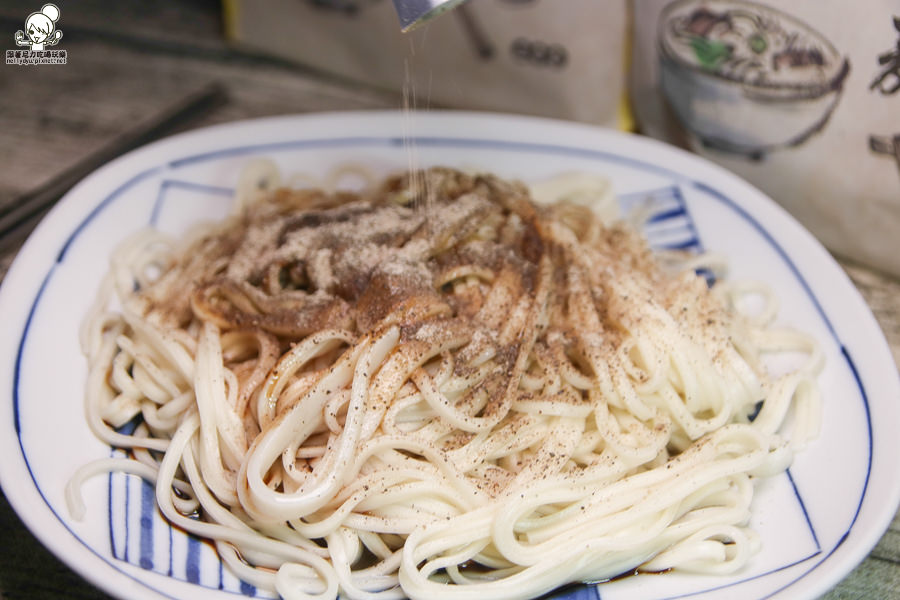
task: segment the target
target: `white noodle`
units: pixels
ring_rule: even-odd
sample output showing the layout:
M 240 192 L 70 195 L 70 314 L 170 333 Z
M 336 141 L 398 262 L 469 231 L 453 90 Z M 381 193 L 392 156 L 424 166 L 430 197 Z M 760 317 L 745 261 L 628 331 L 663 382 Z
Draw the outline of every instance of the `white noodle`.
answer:
M 158 310 L 203 263 L 203 246 L 195 263 L 169 240 L 153 232 L 142 232 L 120 247 L 80 335 L 90 364 L 85 403 L 88 423 L 98 437 L 113 446 L 132 449 L 136 460 L 105 459 L 81 468 L 67 485 L 66 498 L 75 519 L 86 512 L 78 490 L 86 477 L 111 470 L 133 473 L 155 484 L 158 505 L 168 522 L 215 542 L 222 561 L 241 579 L 289 599 L 346 597 L 365 600 L 401 598 L 533 598 L 568 582 L 601 580 L 634 570 L 733 573 L 759 549 L 758 536 L 747 527 L 755 480 L 785 470 L 794 452 L 817 434 L 820 407 L 815 377 L 822 368 L 823 352 L 810 336 L 774 327 L 776 297 L 760 284 L 718 284 L 712 293 L 692 272 L 659 281 L 599 250 L 607 242 L 605 226 L 584 212 L 590 193 L 611 194 L 598 180 L 569 178 L 536 187 L 542 197 L 562 189 L 567 200 L 544 226 L 545 239 L 565 261 L 563 290 L 547 252 L 535 265 L 533 294 L 520 294 L 518 274 L 469 263 L 447 269 L 434 283 L 454 294 L 483 293 L 474 328 L 426 324 L 410 336 L 390 320 L 366 333 L 326 327 L 279 350 L 274 334 L 229 328 L 220 321 L 199 319 L 196 303 L 187 324 L 174 326 Z M 256 161 L 242 176 L 235 211 L 246 211 L 282 180 L 274 164 Z M 489 241 L 522 235 L 526 220 L 513 208 L 505 218 L 495 214 L 468 235 Z M 796 351 L 807 357 L 798 368 L 771 379 L 765 372 L 765 356 Z M 370 171 L 353 167 L 323 178 L 331 188 L 347 177 L 371 181 Z M 250 311 L 265 311 L 264 296 L 232 296 L 234 302 Z M 197 230 L 194 241 L 226 234 L 228 224 Z M 140 414 L 143 424 L 133 437 L 114 431 Z M 763 306 L 752 314 L 740 313 L 741 299 L 752 294 Z M 432 195 L 445 180 L 425 180 Z M 245 267 L 216 263 L 217 272 Z M 722 265 L 697 259 L 691 266 Z

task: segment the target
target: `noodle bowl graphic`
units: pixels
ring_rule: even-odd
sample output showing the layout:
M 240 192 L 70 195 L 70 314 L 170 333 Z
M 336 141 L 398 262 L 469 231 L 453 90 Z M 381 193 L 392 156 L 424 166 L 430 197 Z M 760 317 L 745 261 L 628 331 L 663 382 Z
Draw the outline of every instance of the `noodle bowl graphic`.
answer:
M 829 41 L 802 21 L 773 8 L 745 1 L 724 0 L 716 1 L 681 0 L 668 5 L 660 17 L 659 38 L 660 84 L 664 95 L 682 125 L 706 146 L 759 158 L 773 149 L 798 145 L 823 128 L 839 101 L 850 64 Z

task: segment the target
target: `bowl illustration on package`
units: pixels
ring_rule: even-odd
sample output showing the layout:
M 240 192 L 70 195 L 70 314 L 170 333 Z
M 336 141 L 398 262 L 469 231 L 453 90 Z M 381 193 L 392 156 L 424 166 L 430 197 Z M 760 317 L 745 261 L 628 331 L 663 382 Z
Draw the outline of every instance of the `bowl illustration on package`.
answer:
M 664 96 L 682 125 L 705 146 L 758 158 L 777 148 L 799 145 L 824 127 L 839 101 L 850 66 L 831 42 L 804 22 L 772 7 L 741 0 L 678 0 L 668 5 L 661 13 L 658 32 L 660 83 Z

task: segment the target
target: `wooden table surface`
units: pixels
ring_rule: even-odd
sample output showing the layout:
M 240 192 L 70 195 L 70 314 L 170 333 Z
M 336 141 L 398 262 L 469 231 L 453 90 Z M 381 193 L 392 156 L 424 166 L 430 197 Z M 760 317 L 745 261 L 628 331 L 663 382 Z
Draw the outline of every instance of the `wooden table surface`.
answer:
M 62 4 L 68 65 L 52 67 L 0 66 L 0 215 L 95 151 L 115 143 L 122 135 L 168 106 L 211 82 L 220 82 L 227 91 L 227 103 L 181 127 L 188 128 L 252 117 L 306 112 L 401 107 L 400 95 L 353 85 L 257 54 L 229 47 L 222 38 L 220 4 L 212 0 L 157 3 L 122 0 L 114 4 L 100 0 L 81 0 L 77 3 Z M 102 592 L 89 585 L 41 546 L 24 526 L 0 494 L 0 599 L 107 598 Z M 829 599 L 900 599 L 900 520 L 897 516 L 869 557 L 823 598 Z M 869 305 L 885 333 L 896 363 L 900 366 L 900 281 L 864 267 L 839 260 Z M 39 7 L 11 0 L 0 0 L 0 38 L 13 45 L 13 33 L 22 27 L 26 13 Z M 5 273 L 24 239 L 39 219 L 40 213 L 0 237 L 0 279 Z

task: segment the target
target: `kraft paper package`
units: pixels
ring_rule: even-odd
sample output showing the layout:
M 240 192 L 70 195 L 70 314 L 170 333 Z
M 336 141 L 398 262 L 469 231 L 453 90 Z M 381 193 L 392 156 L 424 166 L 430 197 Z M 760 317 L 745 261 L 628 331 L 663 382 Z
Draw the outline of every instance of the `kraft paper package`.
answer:
M 634 0 L 634 41 L 630 91 L 636 120 L 645 134 L 687 147 L 746 178 L 784 206 L 833 252 L 900 276 L 900 3 L 896 0 L 804 0 L 751 2 L 742 0 Z
M 627 0 L 471 0 L 410 33 L 402 33 L 392 0 L 228 0 L 224 4 L 230 38 L 244 46 L 257 48 L 343 78 L 405 93 L 416 108 L 438 107 L 509 112 L 575 120 L 613 127 L 619 126 L 626 85 L 625 58 L 627 23 Z

